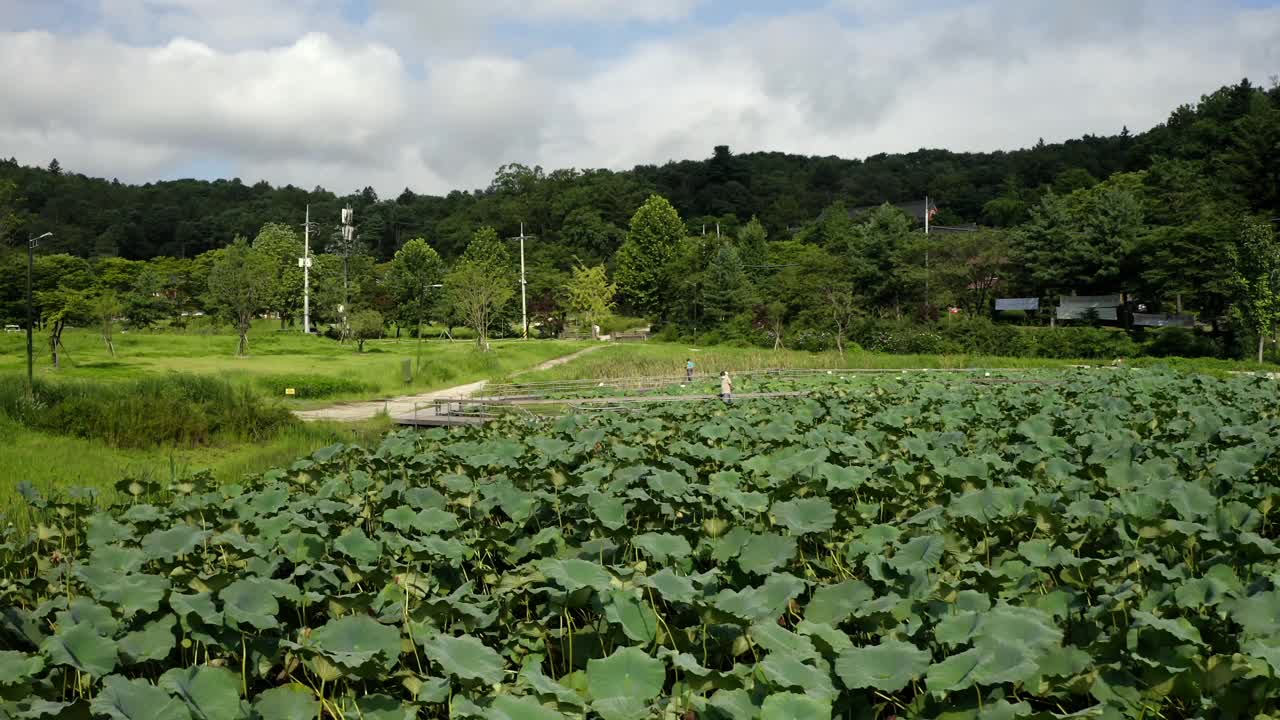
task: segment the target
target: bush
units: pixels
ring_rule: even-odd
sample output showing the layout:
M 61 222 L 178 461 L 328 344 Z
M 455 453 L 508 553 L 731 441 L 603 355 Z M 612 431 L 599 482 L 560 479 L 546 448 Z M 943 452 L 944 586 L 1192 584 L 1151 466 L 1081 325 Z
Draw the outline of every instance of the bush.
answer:
M 26 427 L 53 433 L 102 440 L 116 447 L 142 448 L 163 445 L 193 446 L 207 444 L 218 438 L 261 440 L 272 436 L 282 428 L 297 422 L 288 409 L 277 403 L 269 403 L 246 387 L 233 385 L 225 379 L 177 374 L 114 383 L 37 380 L 32 398 L 28 396 L 25 378 L 11 375 L 0 380 L 0 412 Z
M 1220 355 L 1220 349 L 1213 339 L 1203 334 L 1187 328 L 1172 327 L 1149 332 L 1150 338 L 1145 347 L 1145 354 L 1155 357 L 1183 357 L 1187 358 L 1214 357 Z
M 285 396 L 285 390 L 292 387 L 295 391 L 294 398 L 323 398 L 341 394 L 350 394 L 374 391 L 376 388 L 361 382 L 347 378 L 318 375 L 290 374 L 281 374 L 260 377 L 255 382 L 271 396 Z

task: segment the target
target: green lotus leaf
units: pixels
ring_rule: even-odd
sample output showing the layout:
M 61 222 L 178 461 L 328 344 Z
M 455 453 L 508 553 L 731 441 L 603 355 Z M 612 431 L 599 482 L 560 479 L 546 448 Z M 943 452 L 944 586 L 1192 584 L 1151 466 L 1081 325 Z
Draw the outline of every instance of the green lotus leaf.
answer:
M 106 545 L 96 549 L 91 553 L 89 562 L 78 570 L 87 581 L 100 579 L 95 576 L 83 574 L 89 572 L 105 573 L 104 580 L 109 580 L 112 575 L 131 573 L 141 570 L 147 560 L 146 552 L 138 548 L 113 545 Z
M 150 560 L 171 560 L 179 556 L 186 555 L 196 550 L 210 535 L 209 531 L 201 530 L 185 523 L 180 523 L 170 528 L 154 531 L 144 536 L 141 542 L 142 549 Z
M 1023 683 L 1037 675 L 1039 668 L 1026 645 L 1019 643 L 995 642 L 984 647 L 982 661 L 975 673 L 975 681 L 980 684 Z
M 355 703 L 356 707 L 344 714 L 350 718 L 360 718 L 360 720 L 415 720 L 417 716 L 417 711 L 415 707 L 383 694 L 372 694 L 359 697 Z
M 697 597 L 693 583 L 688 577 L 677 574 L 669 568 L 664 568 L 657 573 L 644 579 L 644 583 L 658 591 L 666 601 L 673 602 L 692 603 Z
M 292 683 L 288 685 L 272 688 L 261 693 L 254 699 L 253 709 L 262 720 L 311 720 L 317 717 L 320 711 L 320 702 L 312 690 L 298 683 Z
M 162 674 L 157 685 L 170 691 L 184 703 L 194 717 L 203 720 L 234 720 L 241 715 L 239 692 L 241 683 L 239 677 L 226 668 L 205 666 L 185 668 L 173 668 Z
M 1167 634 L 1179 640 L 1197 645 L 1204 645 L 1199 629 L 1184 618 L 1166 619 L 1144 611 L 1134 610 L 1131 614 L 1131 618 L 1135 626 L 1151 628 Z
M 833 527 L 835 522 L 835 513 L 829 501 L 823 498 L 802 498 L 773 504 L 771 511 L 778 522 L 796 535 L 825 532 Z
M 845 686 L 852 689 L 871 688 L 891 693 L 901 690 L 914 680 L 922 676 L 929 668 L 931 657 L 929 653 L 909 643 L 896 640 L 884 640 L 879 645 L 853 648 L 841 653 L 835 664 L 835 669 Z
M 317 534 L 295 529 L 279 536 L 276 542 L 277 546 L 288 560 L 296 565 L 308 564 L 317 562 L 324 558 L 327 549 L 325 540 Z
M 586 673 L 588 693 L 596 701 L 623 698 L 646 702 L 658 696 L 665 686 L 666 670 L 661 661 L 651 657 L 637 647 L 620 648 L 607 658 L 588 660 Z
M 426 508 L 416 514 L 412 520 L 411 524 L 413 528 L 425 534 L 432 534 L 456 530 L 458 526 L 458 517 L 453 513 L 437 508 Z
M 59 627 L 58 632 L 44 640 L 40 649 L 54 665 L 66 665 L 93 676 L 100 677 L 106 676 L 116 667 L 118 654 L 117 642 L 100 635 L 91 625 L 81 623 Z
M 54 702 L 41 699 L 22 700 L 18 710 L 11 716 L 20 720 L 39 720 L 43 718 L 66 718 L 70 716 L 72 711 L 78 710 L 82 711 L 86 709 L 83 705 L 67 702 Z
M 403 533 L 407 532 L 411 529 L 413 521 L 417 513 L 410 507 L 406 505 L 402 505 L 397 507 L 384 511 L 381 517 L 382 521 Z
M 506 695 L 495 698 L 484 716 L 489 720 L 565 720 L 566 716 L 559 712 L 545 706 L 531 698 Z
M 824 462 L 818 465 L 818 474 L 826 480 L 828 492 L 839 490 L 856 490 L 871 479 L 872 473 L 870 469 L 865 467 L 843 467 Z
M 936 693 L 960 690 L 972 686 L 976 681 L 978 670 L 984 657 L 984 650 L 973 648 L 945 659 L 929 667 L 926 676 L 926 683 L 930 692 Z
M 760 710 L 760 720 L 830 720 L 832 716 L 831 700 L 788 692 L 772 694 L 765 698 Z
M 1258 638 L 1268 638 L 1280 635 L 1280 590 L 1272 590 L 1225 603 L 1225 607 L 1229 610 L 1232 619 L 1242 626 L 1248 635 Z
M 86 531 L 85 536 L 89 546 L 95 549 L 111 544 L 134 538 L 133 529 L 127 525 L 118 522 L 113 518 L 105 514 L 95 514 L 86 521 Z
M 772 653 L 786 654 L 802 660 L 819 658 L 819 653 L 809 638 L 792 632 L 780 626 L 776 622 L 754 623 L 748 630 L 749 637 L 760 646 Z
M 519 680 L 530 688 L 534 693 L 554 698 L 556 702 L 577 707 L 584 706 L 584 698 L 576 692 L 565 685 L 546 677 L 536 663 L 529 663 L 520 671 Z
M 42 657 L 15 651 L 0 651 L 0 686 L 20 684 L 35 676 L 43 670 L 45 663 Z
M 890 566 L 902 573 L 910 573 L 930 570 L 937 566 L 943 556 L 945 548 L 945 539 L 940 535 L 917 536 L 899 547 L 891 558 L 887 561 Z
M 177 620 L 175 615 L 167 614 L 145 625 L 142 629 L 124 635 L 119 641 L 119 649 L 122 656 L 130 663 L 137 663 L 147 661 L 164 661 L 177 644 L 174 632 Z
M 720 611 L 750 621 L 757 621 L 776 616 L 761 590 L 754 588 L 746 588 L 742 590 L 721 590 L 712 600 L 713 606 Z
M 799 688 L 808 696 L 829 700 L 835 698 L 836 692 L 831 680 L 829 671 L 817 668 L 789 655 L 783 654 L 770 654 L 758 666 L 766 678 L 775 685 L 782 688 Z
M 749 693 L 741 689 L 726 690 L 722 689 L 713 694 L 708 704 L 717 713 L 712 717 L 720 717 L 729 720 L 756 720 L 759 716 L 760 708 L 754 704 Z
M 752 535 L 747 541 L 738 557 L 738 564 L 746 572 L 766 575 L 789 562 L 795 556 L 798 541 L 793 537 L 767 533 Z
M 391 670 L 398 661 L 401 650 L 401 635 L 398 629 L 385 625 L 365 615 L 350 615 L 337 619 L 331 620 L 321 627 L 312 632 L 310 639 L 311 646 L 323 653 L 336 663 L 348 668 L 357 668 L 367 663 L 377 661 L 387 670 Z
M 608 594 L 604 607 L 605 615 L 609 622 L 620 625 L 627 637 L 634 641 L 648 644 L 656 641 L 658 630 L 658 618 L 647 601 L 637 596 L 634 591 L 624 590 L 615 590 Z
M 1243 586 L 1230 565 L 1217 565 L 1210 569 L 1204 577 L 1191 579 L 1179 585 L 1175 590 L 1175 600 L 1181 608 L 1195 609 L 1217 605 L 1238 597 L 1243 590 Z
M 816 623 L 806 619 L 797 624 L 796 633 L 816 639 L 824 648 L 827 655 L 837 655 L 854 647 L 849 637 L 843 632 L 826 624 Z
M 421 644 L 426 654 L 450 674 L 465 680 L 481 680 L 490 684 L 502 683 L 505 677 L 503 658 L 499 654 L 474 637 L 468 636 L 454 637 L 443 635 L 438 635 Z
M 847 547 L 846 554 L 852 561 L 867 555 L 880 555 L 889 544 L 896 541 L 901 534 L 901 530 L 894 526 L 881 524 L 871 526 L 861 531 Z
M 673 499 L 682 499 L 689 491 L 689 485 L 685 478 L 680 473 L 662 470 L 652 470 L 646 479 L 646 483 L 649 488 L 660 495 Z
M 587 498 L 587 504 L 594 516 L 607 528 L 611 530 L 617 530 L 625 526 L 627 522 L 627 514 L 631 506 L 621 498 L 593 491 Z
M 649 703 L 630 697 L 620 696 L 600 699 L 591 702 L 591 708 L 604 720 L 645 720 L 650 717 L 649 708 Z
M 360 567 L 370 567 L 375 566 L 382 554 L 382 547 L 380 543 L 370 539 L 360 527 L 346 529 L 334 542 L 335 549 L 354 560 Z
M 509 480 L 504 479 L 482 487 L 485 496 L 494 500 L 508 517 L 517 524 L 523 524 L 531 517 L 538 503 L 538 495 L 517 487 Z
M 566 560 L 545 560 L 538 563 L 538 568 L 546 578 L 555 582 L 571 592 L 587 587 L 594 589 L 599 592 L 606 592 L 612 587 L 613 576 L 599 564 L 584 560 L 568 559 Z
M 868 602 L 874 598 L 874 591 L 860 580 L 850 580 L 832 585 L 825 585 L 815 590 L 804 612 L 805 618 L 814 622 L 835 626 L 856 613 Z
M 806 583 L 802 580 L 787 573 L 775 573 L 770 575 L 759 589 L 762 599 L 766 606 L 775 617 L 780 615 L 786 611 L 791 601 L 805 591 Z
M 279 612 L 279 605 L 272 585 L 258 578 L 235 580 L 219 593 L 219 598 L 223 604 L 223 614 L 227 620 L 239 625 L 246 624 L 261 630 L 269 630 L 279 626 L 276 616 Z
M 72 600 L 66 610 L 57 613 L 56 619 L 59 626 L 68 626 L 76 624 L 86 624 L 94 628 L 97 633 L 105 637 L 112 637 L 116 634 L 119 624 L 117 620 L 110 609 L 96 603 L 86 597 L 81 596 Z
M 104 678 L 102 688 L 92 700 L 90 708 L 94 714 L 108 717 L 114 720 L 191 720 L 190 712 L 185 704 L 162 689 L 151 684 L 145 680 L 129 680 L 117 674 Z
M 635 546 L 646 552 L 658 562 L 665 562 L 669 560 L 677 561 L 689 556 L 692 552 L 692 548 L 684 537 L 677 535 L 665 533 L 655 533 L 649 532 L 634 537 L 632 541 Z
M 171 592 L 168 599 L 170 607 L 179 618 L 184 619 L 194 615 L 203 623 L 215 625 L 221 623 L 222 613 L 218 611 L 211 595 L 207 591 L 188 595 L 175 592 Z

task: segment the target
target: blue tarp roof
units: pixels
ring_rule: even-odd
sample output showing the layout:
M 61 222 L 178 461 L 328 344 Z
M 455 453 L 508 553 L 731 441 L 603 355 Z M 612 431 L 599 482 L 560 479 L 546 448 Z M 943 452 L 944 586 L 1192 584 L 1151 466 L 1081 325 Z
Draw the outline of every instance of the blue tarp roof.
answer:
M 1039 309 L 1040 302 L 1039 298 L 997 298 L 995 302 L 995 311 L 1035 311 Z

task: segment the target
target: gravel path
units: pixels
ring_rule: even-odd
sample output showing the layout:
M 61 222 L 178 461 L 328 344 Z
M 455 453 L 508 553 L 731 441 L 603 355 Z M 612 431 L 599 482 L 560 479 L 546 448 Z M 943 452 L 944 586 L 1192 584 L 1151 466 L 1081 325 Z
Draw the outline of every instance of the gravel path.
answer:
M 488 382 L 484 380 L 420 394 L 375 400 L 344 403 L 318 409 L 294 411 L 295 415 L 305 421 L 353 422 L 370 419 L 385 411 L 391 417 L 411 416 L 416 412 L 421 415 L 433 413 L 432 402 L 437 399 L 467 397 L 479 392 Z M 533 368 L 514 374 L 518 376 L 528 372 L 546 370 L 568 363 L 606 345 L 594 345 L 573 353 L 546 361 Z

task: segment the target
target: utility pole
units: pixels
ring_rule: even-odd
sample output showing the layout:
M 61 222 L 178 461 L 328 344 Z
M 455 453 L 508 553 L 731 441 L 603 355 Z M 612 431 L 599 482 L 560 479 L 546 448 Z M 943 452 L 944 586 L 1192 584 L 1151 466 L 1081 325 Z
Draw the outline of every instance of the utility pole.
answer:
M 527 298 L 526 289 L 527 285 L 524 246 L 526 239 L 533 239 L 537 236 L 527 236 L 524 231 L 524 223 L 520 222 L 520 236 L 507 239 L 512 240 L 520 240 L 520 255 L 521 275 L 520 279 L 522 307 L 522 339 L 528 339 L 529 333 L 529 328 L 527 314 Z
M 353 224 L 354 214 L 350 207 L 346 207 L 341 212 L 341 234 L 343 241 L 342 249 L 343 253 L 343 302 L 339 310 L 342 322 L 342 331 L 341 336 L 344 341 L 347 337 L 348 327 L 346 312 L 349 305 L 349 261 L 355 240 L 355 229 Z
M 304 256 L 299 259 L 299 264 L 304 270 L 304 334 L 310 335 L 311 329 L 309 315 L 309 270 L 312 264 L 312 259 L 309 250 L 309 236 L 311 228 L 313 224 L 309 218 L 309 204 L 307 204 L 304 226 Z
M 39 240 L 52 236 L 53 232 L 47 232 L 37 237 L 29 237 L 28 244 L 28 260 L 26 297 L 27 305 L 27 326 L 26 330 L 27 340 L 27 369 L 29 394 L 34 397 L 33 370 L 33 329 L 34 319 L 32 293 L 33 277 L 33 252 Z
M 930 204 L 927 194 L 925 200 L 925 268 L 926 274 L 925 278 L 926 292 L 926 313 L 928 313 L 931 307 L 930 277 L 929 256 L 929 240 L 931 215 Z

